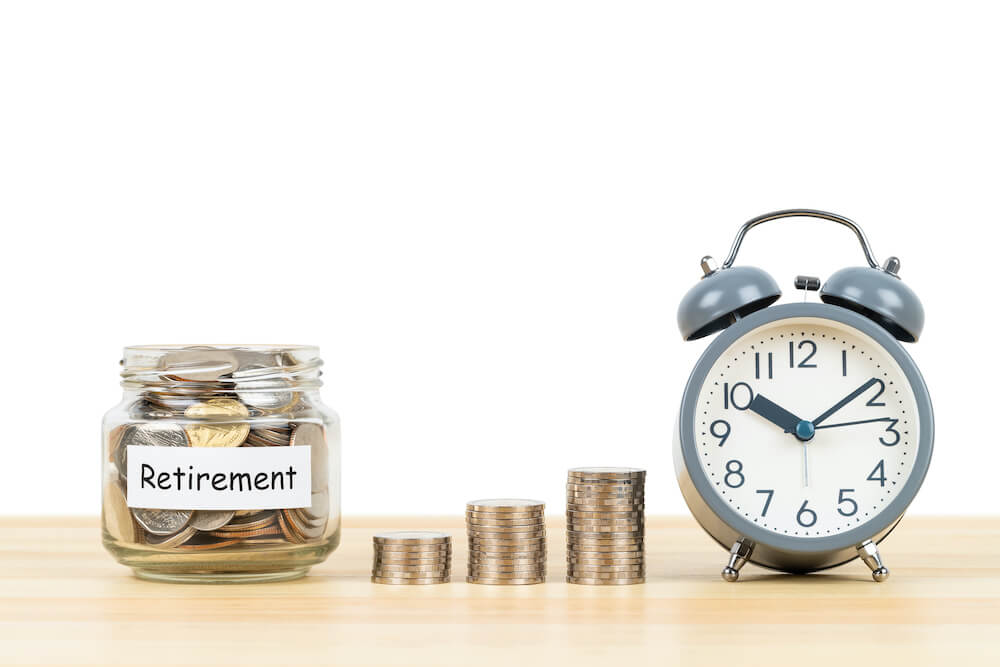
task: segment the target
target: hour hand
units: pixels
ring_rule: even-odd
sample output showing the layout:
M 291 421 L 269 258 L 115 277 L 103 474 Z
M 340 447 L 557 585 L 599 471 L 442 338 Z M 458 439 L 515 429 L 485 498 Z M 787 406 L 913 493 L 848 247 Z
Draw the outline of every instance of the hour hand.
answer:
M 802 441 L 810 440 L 814 435 L 815 431 L 811 423 L 802 419 L 768 399 L 761 394 L 757 394 L 748 406 L 751 411 L 763 417 L 788 433 L 794 434 L 796 438 Z

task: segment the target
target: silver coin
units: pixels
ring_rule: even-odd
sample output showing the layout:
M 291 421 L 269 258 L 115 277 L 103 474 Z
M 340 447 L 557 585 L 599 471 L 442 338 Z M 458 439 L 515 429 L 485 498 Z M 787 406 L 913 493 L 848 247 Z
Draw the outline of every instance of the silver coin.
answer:
M 568 522 L 577 522 L 581 523 L 594 522 L 619 522 L 622 526 L 627 522 L 644 522 L 646 513 L 636 510 L 603 511 L 590 509 L 582 511 L 574 510 L 567 510 L 565 515 Z
M 448 576 L 451 570 L 443 569 L 439 569 L 422 571 L 412 570 L 402 570 L 390 568 L 375 568 L 372 573 L 374 576 L 398 578 L 401 579 L 419 579 Z
M 513 519 L 509 521 L 495 521 L 488 519 L 466 519 L 465 525 L 476 528 L 480 527 L 489 528 L 545 528 L 545 522 L 534 519 Z
M 192 515 L 188 525 L 202 531 L 211 531 L 216 530 L 226 525 L 233 519 L 235 512 L 228 510 L 197 510 Z
M 596 467 L 582 467 L 572 468 L 568 470 L 569 477 L 587 477 L 610 478 L 632 478 L 646 475 L 646 470 L 641 468 L 621 467 L 609 467 L 600 466 Z
M 587 573 L 591 572 L 606 573 L 630 572 L 645 571 L 645 563 L 617 564 L 606 565 L 600 564 L 590 564 L 574 562 L 567 564 L 568 569 L 578 573 Z
M 147 532 L 153 535 L 162 536 L 172 535 L 183 529 L 191 518 L 192 512 L 188 510 L 170 510 L 133 508 L 132 513 L 139 525 Z
M 527 499 L 498 498 L 496 499 L 485 499 L 475 500 L 467 502 L 466 507 L 467 511 L 475 511 L 498 512 L 504 511 L 515 512 L 523 512 L 538 509 L 544 509 L 545 503 L 542 501 Z
M 500 534 L 501 535 L 524 536 L 534 534 L 544 534 L 545 530 L 544 524 L 523 526 L 497 526 L 475 525 L 466 524 L 466 529 L 469 534 L 477 533 L 491 536 Z
M 584 558 L 621 557 L 644 557 L 645 550 L 643 545 L 605 546 L 582 546 L 568 545 L 566 553 L 575 557 Z
M 541 563 L 528 565 L 517 565 L 501 566 L 485 565 L 474 563 L 468 563 L 468 573 L 471 575 L 502 576 L 537 576 L 545 572 L 546 567 L 545 563 Z
M 603 570 L 571 569 L 567 570 L 567 575 L 572 577 L 579 578 L 610 579 L 632 578 L 643 577 L 647 574 L 644 568 L 643 569 L 607 571 Z
M 482 545 L 470 546 L 468 553 L 485 558 L 525 558 L 544 557 L 547 552 L 545 545 L 543 544 L 539 546 L 530 548 L 512 548 Z
M 545 582 L 545 576 L 530 578 L 512 578 L 508 579 L 502 578 L 484 577 L 474 576 L 467 576 L 466 581 L 468 583 L 488 585 L 527 585 L 540 584 Z
M 580 547 L 594 546 L 601 547 L 605 546 L 616 547 L 637 545 L 640 546 L 644 544 L 644 535 L 624 536 L 617 536 L 605 534 L 575 533 L 571 536 L 567 536 L 567 544 Z
M 627 567 L 640 567 L 645 568 L 645 559 L 622 560 L 612 559 L 614 560 L 600 561 L 567 560 L 567 569 L 594 570 L 599 570 L 610 569 L 612 572 L 614 568 Z
M 421 579 L 412 579 L 376 576 L 371 576 L 371 582 L 378 584 L 401 585 L 418 585 L 439 584 L 448 583 L 450 579 L 450 575 L 444 575 L 446 576 Z
M 593 505 L 631 505 L 644 504 L 644 494 L 638 494 L 633 495 L 611 494 L 603 495 L 589 494 L 567 493 L 566 498 L 566 502 L 570 504 Z
M 466 511 L 466 518 L 487 519 L 499 520 L 516 519 L 529 519 L 544 518 L 545 514 L 544 510 L 537 511 L 515 512 L 494 512 Z
M 235 354 L 228 350 L 198 346 L 194 346 L 170 351 L 162 357 L 160 363 L 160 369 L 164 375 L 176 376 L 182 380 L 196 382 L 215 382 L 224 376 L 231 374 L 238 366 L 238 361 Z
M 386 532 L 376 533 L 373 537 L 373 542 L 388 545 L 421 545 L 444 544 L 450 543 L 451 539 L 451 534 L 436 531 L 390 531 Z
M 469 535 L 467 543 L 471 546 L 475 545 L 492 546 L 508 546 L 522 548 L 528 548 L 535 545 L 544 545 L 546 540 L 546 535 L 522 537 L 513 539 L 505 537 L 496 537 L 477 535 Z
M 379 576 L 408 577 L 425 578 L 435 576 L 442 576 L 451 572 L 450 566 L 444 567 L 430 567 L 412 568 L 387 565 L 378 565 L 372 567 L 372 574 Z
M 602 579 L 583 577 L 574 577 L 568 575 L 566 579 L 567 583 L 582 585 L 624 585 L 641 584 L 645 583 L 645 577 L 637 577 L 631 578 L 627 577 L 611 579 Z
M 448 555 L 452 553 L 452 549 L 450 544 L 444 547 L 424 548 L 418 546 L 406 545 L 388 545 L 376 545 L 375 552 L 379 554 L 390 555 L 399 557 L 420 558 L 426 558 L 435 557 L 441 555 Z
M 504 558 L 474 557 L 470 554 L 468 559 L 468 563 L 483 567 L 502 567 L 525 566 L 534 566 L 543 565 L 548 560 L 543 556 L 536 558 Z
M 145 540 L 147 544 L 160 548 L 174 548 L 183 545 L 196 535 L 198 531 L 192 527 L 187 526 L 175 534 L 164 537 L 152 535 L 147 535 Z
M 189 441 L 185 430 L 176 424 L 161 422 L 128 425 L 122 434 L 114 454 L 115 463 L 121 478 L 127 477 L 127 450 L 129 445 L 145 446 L 189 447 Z
M 249 364 L 232 373 L 232 378 L 236 382 L 235 391 L 240 400 L 247 405 L 264 410 L 278 410 L 287 406 L 293 402 L 295 395 L 290 389 L 292 385 L 288 380 L 282 377 L 282 371 L 274 366 L 270 366 L 263 364 Z

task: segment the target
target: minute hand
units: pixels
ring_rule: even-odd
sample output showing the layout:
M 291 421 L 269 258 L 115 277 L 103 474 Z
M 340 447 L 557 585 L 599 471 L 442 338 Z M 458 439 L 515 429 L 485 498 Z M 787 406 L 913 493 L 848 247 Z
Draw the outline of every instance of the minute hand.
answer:
M 818 417 L 812 421 L 813 425 L 817 426 L 856 398 L 861 395 L 871 387 L 878 383 L 877 378 L 872 378 L 837 403 Z

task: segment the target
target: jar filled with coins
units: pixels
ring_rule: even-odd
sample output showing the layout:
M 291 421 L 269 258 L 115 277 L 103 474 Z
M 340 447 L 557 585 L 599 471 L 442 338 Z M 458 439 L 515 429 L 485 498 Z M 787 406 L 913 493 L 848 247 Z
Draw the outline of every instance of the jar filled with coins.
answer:
M 339 417 L 319 399 L 321 359 L 317 348 L 308 346 L 139 346 L 126 348 L 122 365 L 123 401 L 105 415 L 103 425 L 103 543 L 111 554 L 143 579 L 188 582 L 243 582 L 284 580 L 303 576 L 311 566 L 323 561 L 337 547 L 340 537 L 340 454 Z

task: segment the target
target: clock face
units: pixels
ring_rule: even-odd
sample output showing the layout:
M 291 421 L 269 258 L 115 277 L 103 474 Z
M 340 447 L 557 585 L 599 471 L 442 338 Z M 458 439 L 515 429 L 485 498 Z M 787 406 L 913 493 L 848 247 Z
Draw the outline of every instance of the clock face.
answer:
M 741 337 L 719 356 L 706 377 L 697 398 L 694 425 L 697 455 L 706 478 L 719 497 L 741 516 L 765 530 L 790 537 L 809 538 L 827 537 L 851 530 L 878 516 L 903 488 L 914 466 L 920 439 L 916 397 L 904 373 L 888 351 L 863 332 L 836 321 L 813 317 L 797 317 L 772 321 Z

